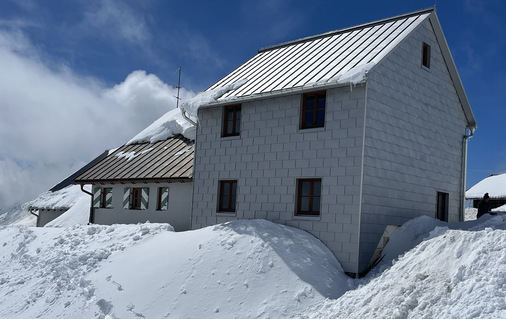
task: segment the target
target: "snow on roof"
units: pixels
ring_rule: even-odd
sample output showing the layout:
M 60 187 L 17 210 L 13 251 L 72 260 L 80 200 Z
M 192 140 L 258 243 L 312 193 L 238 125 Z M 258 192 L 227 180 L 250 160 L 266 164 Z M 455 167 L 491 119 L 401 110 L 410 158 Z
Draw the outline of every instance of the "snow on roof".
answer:
M 71 185 L 59 190 L 54 192 L 48 191 L 41 194 L 35 199 L 26 203 L 21 206 L 26 210 L 31 209 L 67 209 L 73 206 L 81 197 L 85 196 L 89 197 L 90 196 L 82 192 L 79 185 Z M 83 187 L 90 192 L 91 188 L 87 185 Z
M 504 174 L 492 175 L 484 179 L 476 184 L 466 191 L 466 199 L 482 199 L 485 193 L 489 193 L 490 198 L 506 198 L 506 173 L 502 173 Z
M 197 111 L 200 106 L 214 102 L 223 95 L 228 92 L 237 89 L 248 81 L 244 79 L 206 92 L 201 92 L 194 97 L 182 103 L 179 109 L 174 109 L 168 112 L 154 122 L 125 144 L 129 145 L 141 143 L 153 143 L 164 140 L 172 136 L 180 134 L 191 140 L 195 140 L 195 128 L 192 123 L 185 119 L 181 112 L 185 112 L 193 121 L 197 121 Z M 231 95 L 226 100 L 233 100 L 235 96 Z

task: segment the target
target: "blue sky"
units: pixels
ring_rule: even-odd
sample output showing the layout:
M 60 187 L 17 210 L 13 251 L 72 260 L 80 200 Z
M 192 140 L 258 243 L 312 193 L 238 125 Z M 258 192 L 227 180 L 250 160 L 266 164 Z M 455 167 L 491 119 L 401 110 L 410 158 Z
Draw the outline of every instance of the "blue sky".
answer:
M 5 0 L 0 3 L 0 97 L 0 209 L 27 200 L 50 187 L 106 149 L 118 147 L 173 106 L 178 66 L 182 67 L 183 98 L 205 89 L 255 54 L 262 47 L 393 16 L 433 6 L 436 1 L 320 1 L 267 0 L 255 1 L 108 1 Z M 506 74 L 503 59 L 506 48 L 506 4 L 501 0 L 438 0 L 437 13 L 478 123 L 478 130 L 469 143 L 467 187 L 492 174 L 506 172 L 506 129 L 503 123 L 506 116 Z

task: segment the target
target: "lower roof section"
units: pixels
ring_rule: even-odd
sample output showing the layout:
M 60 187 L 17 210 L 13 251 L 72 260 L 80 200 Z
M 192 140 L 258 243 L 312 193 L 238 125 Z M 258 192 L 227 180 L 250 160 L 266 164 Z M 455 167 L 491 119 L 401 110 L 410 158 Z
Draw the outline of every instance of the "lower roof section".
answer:
M 75 179 L 75 183 L 82 184 L 93 184 L 132 183 L 143 183 L 180 182 L 191 181 L 193 174 L 194 142 L 180 135 L 176 135 L 165 140 L 154 143 L 147 143 L 124 145 L 113 152 L 83 173 Z

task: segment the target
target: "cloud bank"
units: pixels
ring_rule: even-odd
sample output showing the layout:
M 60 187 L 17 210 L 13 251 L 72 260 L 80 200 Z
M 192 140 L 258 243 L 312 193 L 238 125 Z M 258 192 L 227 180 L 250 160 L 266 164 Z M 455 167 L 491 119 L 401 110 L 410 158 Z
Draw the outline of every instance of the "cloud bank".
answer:
M 29 200 L 46 190 L 85 164 L 106 149 L 117 147 L 123 144 L 158 118 L 176 106 L 177 89 L 162 82 L 156 75 L 148 74 L 144 71 L 133 71 L 123 82 L 112 87 L 95 78 L 85 77 L 74 73 L 64 65 L 44 60 L 44 55 L 19 31 L 0 30 L 0 115 L 0 211 Z M 184 100 L 195 96 L 192 91 L 181 89 L 180 96 Z

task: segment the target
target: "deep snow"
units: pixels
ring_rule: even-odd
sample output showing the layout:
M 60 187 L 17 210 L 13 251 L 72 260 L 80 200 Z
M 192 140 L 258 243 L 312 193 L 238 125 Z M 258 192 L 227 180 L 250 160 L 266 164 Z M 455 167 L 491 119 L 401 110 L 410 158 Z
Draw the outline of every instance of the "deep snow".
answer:
M 394 232 L 385 250 L 382 262 L 364 279 L 352 279 L 344 275 L 338 262 L 323 244 L 306 232 L 263 220 L 237 221 L 192 231 L 175 233 L 168 224 L 155 224 L 99 226 L 69 225 L 85 221 L 89 201 L 78 204 L 53 223 L 64 227 L 31 228 L 24 226 L 0 226 L 0 318 L 285 318 L 506 318 L 506 212 L 495 216 L 487 215 L 477 220 L 449 224 L 426 217 L 420 217 L 405 224 Z

